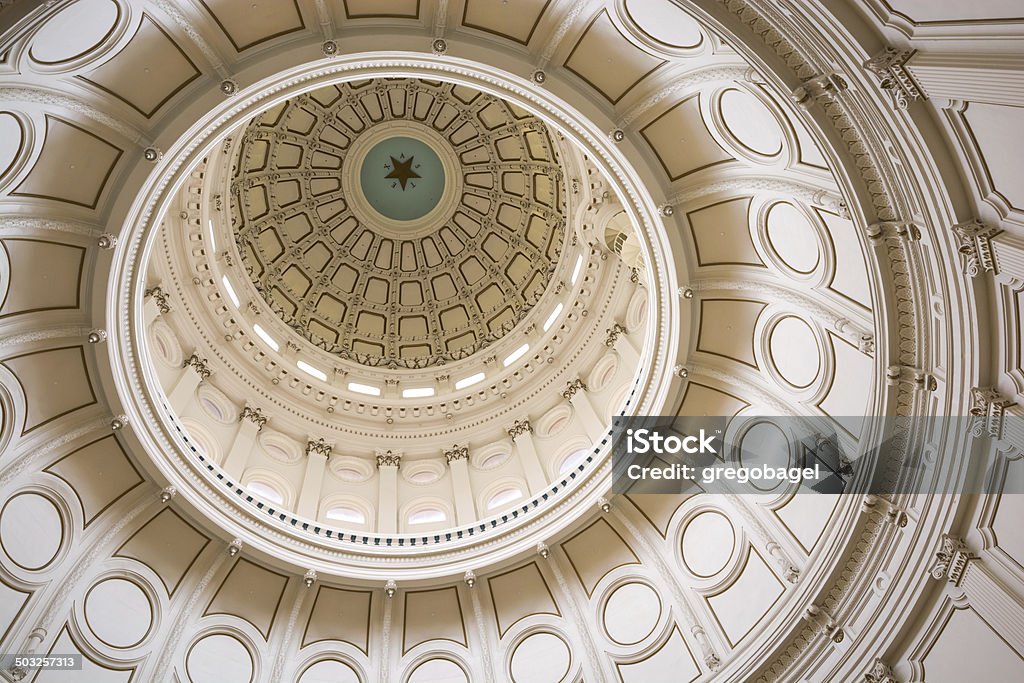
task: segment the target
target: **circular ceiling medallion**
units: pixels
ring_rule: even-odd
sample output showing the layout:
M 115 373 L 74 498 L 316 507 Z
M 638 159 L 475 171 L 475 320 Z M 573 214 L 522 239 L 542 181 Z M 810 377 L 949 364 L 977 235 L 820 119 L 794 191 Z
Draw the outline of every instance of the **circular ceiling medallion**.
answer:
M 359 185 L 363 195 L 374 209 L 388 218 L 400 221 L 414 221 L 427 215 L 440 201 L 445 185 L 445 172 L 438 155 L 430 146 L 421 140 L 406 136 L 394 136 L 376 143 L 368 152 L 361 162 Z

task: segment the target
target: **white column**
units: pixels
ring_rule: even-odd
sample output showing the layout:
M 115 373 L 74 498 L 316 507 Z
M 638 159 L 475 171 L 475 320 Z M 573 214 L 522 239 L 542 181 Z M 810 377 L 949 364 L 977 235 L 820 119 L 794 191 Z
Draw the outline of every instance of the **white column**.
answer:
M 532 434 L 532 426 L 528 419 L 514 421 L 513 425 L 506 430 L 512 439 L 526 478 L 530 493 L 534 495 L 542 491 L 547 487 L 549 480 L 545 473 L 538 456 Z
M 475 501 L 469 476 L 469 465 L 468 448 L 464 446 L 455 446 L 451 449 L 445 449 L 444 454 L 451 473 L 457 525 L 467 525 L 477 520 Z
M 200 383 L 211 375 L 210 371 L 207 366 L 205 359 L 200 359 L 194 352 L 184 363 L 184 370 L 168 397 L 172 408 L 179 413 L 191 402 Z
M 1024 106 L 1024 58 L 1011 54 L 947 53 L 925 51 L 915 53 L 910 57 L 905 66 L 929 97 L 1012 106 Z
M 563 395 L 573 405 L 575 413 L 582 423 L 587 434 L 593 443 L 597 443 L 604 435 L 606 431 L 606 426 L 598 415 L 587 394 L 586 386 L 579 378 L 569 383 Z
M 326 466 L 332 447 L 321 438 L 316 441 L 308 441 L 306 448 L 306 466 L 302 484 L 296 508 L 296 512 L 298 516 L 313 520 L 316 520 Z
M 985 561 L 972 553 L 961 538 L 944 534 L 930 573 L 933 578 L 947 581 L 947 589 L 955 599 L 960 590 L 969 603 L 986 622 L 1009 643 L 1024 643 L 1024 607 L 1014 590 L 1003 584 L 986 565 Z
M 259 432 L 267 420 L 258 409 L 246 405 L 240 416 L 240 425 L 229 451 L 222 464 L 224 471 L 237 482 L 241 478 L 255 444 Z
M 639 364 L 640 358 L 639 352 L 630 340 L 626 328 L 616 322 L 612 327 L 608 329 L 608 335 L 605 342 L 606 346 L 615 349 L 624 363 L 631 367 L 635 367 Z
M 377 454 L 378 476 L 378 506 L 377 533 L 396 533 L 398 529 L 398 507 L 397 480 L 401 457 L 401 453 L 389 450 L 378 449 Z

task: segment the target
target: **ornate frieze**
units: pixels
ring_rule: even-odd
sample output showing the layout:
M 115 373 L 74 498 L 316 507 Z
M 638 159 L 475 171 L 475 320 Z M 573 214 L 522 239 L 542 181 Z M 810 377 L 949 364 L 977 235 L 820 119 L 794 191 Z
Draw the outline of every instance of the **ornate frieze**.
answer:
M 452 461 L 463 460 L 468 460 L 469 456 L 469 450 L 467 446 L 454 445 L 451 449 L 444 449 L 443 453 L 447 464 L 451 465 Z
M 513 440 L 525 434 L 533 432 L 533 428 L 528 418 L 521 420 L 515 420 L 512 425 L 506 428 L 506 431 Z
M 389 449 L 376 449 L 376 458 L 378 468 L 385 467 L 392 467 L 399 468 L 402 456 L 402 452 Z
M 864 63 L 865 69 L 877 77 L 881 88 L 889 93 L 894 105 L 897 109 L 904 110 L 908 108 L 910 102 L 926 98 L 910 73 L 905 67 L 906 63 L 914 55 L 914 50 L 902 50 L 887 46 L 882 52 L 876 54 Z
M 581 379 L 577 378 L 571 382 L 567 383 L 566 389 L 562 392 L 562 396 L 567 400 L 571 400 L 576 394 L 579 391 L 588 389 L 586 385 Z
M 257 425 L 258 430 L 262 430 L 268 420 L 268 419 L 259 408 L 254 408 L 246 405 L 243 409 L 239 417 L 239 421 L 243 421 L 247 419 Z
M 964 274 L 970 277 L 975 277 L 988 272 L 998 275 L 998 270 L 993 253 L 991 239 L 1002 232 L 998 229 L 985 224 L 976 218 L 953 226 L 953 231 L 958 244 L 958 250 L 962 257 L 962 265 Z
M 196 353 L 192 353 L 189 357 L 183 364 L 182 368 L 187 368 L 191 366 L 200 376 L 203 381 L 207 379 L 211 376 L 211 371 L 208 366 L 208 360 L 204 358 L 200 358 Z

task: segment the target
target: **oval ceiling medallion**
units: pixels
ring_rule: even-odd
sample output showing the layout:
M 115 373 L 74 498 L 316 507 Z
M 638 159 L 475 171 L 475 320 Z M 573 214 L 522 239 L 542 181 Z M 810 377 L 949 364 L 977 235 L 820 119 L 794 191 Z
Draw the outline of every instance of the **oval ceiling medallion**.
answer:
M 749 92 L 735 88 L 728 88 L 719 95 L 718 101 L 722 120 L 729 134 L 746 150 L 758 156 L 765 157 L 777 156 L 782 150 L 784 138 L 780 125 L 774 116 L 760 100 Z
M 110 578 L 101 581 L 93 586 L 87 593 L 84 606 L 85 617 L 89 627 L 96 637 L 109 646 L 122 649 L 134 647 L 141 643 L 149 633 L 152 625 L 153 613 L 150 602 L 144 591 L 133 582 L 118 578 Z
M 812 328 L 803 320 L 794 316 L 788 316 L 778 321 L 770 331 L 769 348 L 772 364 L 786 382 L 799 389 L 807 388 L 819 375 L 821 363 L 821 351 Z
M 121 16 L 120 5 L 110 0 L 79 0 L 69 4 L 54 16 L 36 33 L 29 51 L 30 59 L 41 65 L 61 65 L 83 57 L 98 47 L 111 36 Z
M 60 548 L 63 538 L 64 524 L 58 509 L 47 497 L 34 493 L 22 493 L 11 498 L 0 511 L 0 546 L 9 558 L 22 569 L 33 571 L 45 568 L 54 560 Z
M 221 634 L 212 634 L 204 637 L 193 644 L 186 657 L 186 669 L 191 683 L 249 683 L 253 680 L 254 664 L 250 653 L 240 640 L 232 636 Z
M 304 671 L 297 683 L 360 683 L 359 677 L 351 667 L 344 663 L 336 660 L 323 660 L 314 664 Z
M 816 270 L 820 262 L 820 250 L 818 236 L 806 215 L 795 206 L 787 202 L 780 202 L 770 206 L 765 221 L 767 242 L 776 256 L 790 269 L 801 275 L 808 275 Z
M 24 130 L 20 121 L 11 112 L 0 112 L 0 178 L 4 178 L 22 155 L 24 147 Z
M 724 569 L 734 552 L 735 535 L 731 522 L 721 513 L 714 511 L 707 511 L 699 514 L 692 519 L 683 530 L 681 544 L 682 559 L 688 570 L 696 577 L 707 578 L 715 575 Z
M 605 629 L 612 640 L 622 645 L 632 645 L 641 642 L 652 634 L 661 616 L 662 607 L 660 598 L 652 588 L 642 583 L 634 582 L 622 585 L 611 593 L 605 605 L 603 618 Z
M 750 427 L 743 434 L 740 444 L 739 455 L 740 465 L 749 468 L 759 467 L 765 465 L 769 467 L 790 467 L 790 447 L 787 437 L 779 426 L 771 422 L 760 422 Z M 755 488 L 764 491 L 770 491 L 781 486 L 782 481 L 758 480 L 751 479 L 749 484 Z
M 513 651 L 511 659 L 511 668 L 512 678 L 515 683 L 557 683 L 563 680 L 569 670 L 571 662 L 571 653 L 568 646 L 563 639 L 551 633 L 536 633 L 525 638 Z

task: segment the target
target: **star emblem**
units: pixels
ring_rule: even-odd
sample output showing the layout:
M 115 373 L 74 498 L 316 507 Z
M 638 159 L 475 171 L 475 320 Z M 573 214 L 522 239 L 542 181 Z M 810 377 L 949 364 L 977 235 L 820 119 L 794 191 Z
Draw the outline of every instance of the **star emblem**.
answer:
M 386 179 L 392 179 L 397 180 L 400 185 L 402 190 L 405 191 L 408 182 L 412 179 L 417 179 L 422 177 L 414 171 L 412 167 L 414 156 L 410 156 L 407 160 L 401 160 L 391 156 L 391 161 L 392 171 L 385 176 Z

